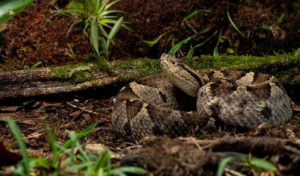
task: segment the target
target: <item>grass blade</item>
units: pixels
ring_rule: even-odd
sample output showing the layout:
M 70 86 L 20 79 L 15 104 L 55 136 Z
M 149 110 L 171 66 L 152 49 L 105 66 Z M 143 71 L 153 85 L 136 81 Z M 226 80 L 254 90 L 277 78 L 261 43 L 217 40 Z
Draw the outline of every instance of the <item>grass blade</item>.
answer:
M 155 38 L 156 39 L 150 40 L 145 40 L 141 39 L 142 41 L 148 45 L 148 47 L 152 47 L 159 42 L 159 41 L 166 33 L 166 32 L 162 34 Z
M 70 166 L 64 169 L 61 173 L 63 176 L 64 172 L 67 176 L 67 173 L 74 173 L 74 174 L 78 172 L 78 171 L 88 167 L 94 164 L 91 162 L 83 162 L 85 163 L 75 164 Z
M 117 10 L 109 10 L 102 12 L 101 15 L 103 17 L 110 15 L 110 16 L 115 13 L 120 13 L 123 11 Z
M 189 42 L 192 38 L 193 37 L 189 37 L 179 42 L 171 48 L 168 52 L 169 55 L 173 55 L 174 56 L 183 45 Z
M 190 13 L 186 16 L 184 17 L 183 21 L 187 21 L 186 20 L 190 19 L 196 15 L 201 12 L 211 13 L 211 11 L 209 10 L 204 9 L 200 10 L 195 10 Z
M 119 31 L 123 21 L 123 17 L 122 17 L 118 19 L 111 30 L 108 36 L 108 40 L 111 41 L 112 39 L 117 33 Z
M 275 171 L 277 170 L 276 166 L 272 163 L 263 159 L 257 158 L 252 158 L 249 160 L 249 164 L 253 169 L 254 167 L 257 171 L 261 172 L 263 170 L 270 170 Z
M 110 155 L 108 151 L 106 151 L 102 153 L 101 158 L 96 164 L 97 168 L 96 166 L 97 169 L 101 167 L 103 168 L 108 167 L 110 170 L 111 166 Z
M 26 146 L 22 138 L 21 134 L 22 134 L 16 124 L 14 120 L 10 118 L 8 118 L 7 121 L 8 125 L 15 137 L 17 142 L 20 149 L 21 154 L 23 158 L 24 170 L 25 174 L 28 175 L 30 174 L 30 162 L 26 148 Z
M 105 4 L 105 10 L 107 10 L 108 9 L 116 3 L 120 1 L 121 0 L 115 0 L 109 3 L 110 4 Z
M 146 173 L 146 171 L 142 168 L 130 166 L 126 166 L 128 167 L 122 167 L 113 169 L 112 172 L 113 175 L 122 175 L 122 174 L 126 175 L 125 173 L 137 175 L 145 175 Z
M 233 21 L 228 10 L 227 11 L 227 17 L 230 23 L 235 29 L 242 37 L 246 37 L 245 36 L 239 29 Z
M 85 137 L 93 131 L 97 125 L 97 123 L 95 123 L 93 124 L 86 129 L 85 128 L 82 132 L 81 130 L 77 135 L 76 133 L 76 136 L 78 140 L 84 137 Z M 70 139 L 63 144 L 64 148 L 68 148 L 69 147 L 73 144 L 73 140 Z
M 217 176 L 223 176 L 224 171 L 227 164 L 236 158 L 232 157 L 227 157 L 225 158 L 220 162 L 217 172 Z
M 52 156 L 52 166 L 57 167 L 59 164 L 59 149 L 57 148 L 57 144 L 56 139 L 53 133 L 51 132 L 49 127 L 47 125 L 47 136 L 48 140 L 50 143 L 51 150 Z
M 105 44 L 103 49 L 107 58 L 109 55 L 108 50 L 109 52 L 109 48 L 110 42 L 111 42 L 113 37 L 117 34 L 120 29 L 122 25 L 123 19 L 123 17 L 122 17 L 120 18 L 119 18 L 112 28 L 108 36 Z
M 99 38 L 98 34 L 99 35 L 98 31 L 98 27 L 97 22 L 95 17 L 94 19 L 92 19 L 90 35 L 90 41 L 98 56 L 100 54 L 99 51 L 99 43 L 98 36 Z

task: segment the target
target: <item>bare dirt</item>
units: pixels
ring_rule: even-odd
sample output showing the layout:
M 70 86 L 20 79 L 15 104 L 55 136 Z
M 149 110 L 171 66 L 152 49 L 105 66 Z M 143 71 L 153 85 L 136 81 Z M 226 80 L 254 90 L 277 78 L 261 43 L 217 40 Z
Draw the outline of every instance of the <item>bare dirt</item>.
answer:
M 22 69 L 26 65 L 30 66 L 41 61 L 43 66 L 54 65 L 60 65 L 80 62 L 86 60 L 86 56 L 92 52 L 89 42 L 89 39 L 79 30 L 69 30 L 72 24 L 72 17 L 68 16 L 62 16 L 55 12 L 55 7 L 46 1 L 34 4 L 28 8 L 8 24 L 8 30 L 4 36 L 4 43 L 5 47 L 3 52 L 3 62 L 9 62 L 1 67 L 5 70 L 8 71 L 12 69 Z M 69 57 L 72 53 L 76 53 L 74 58 Z
M 228 54 L 229 49 L 231 54 L 246 54 L 261 55 L 290 52 L 298 48 L 300 44 L 299 24 L 300 16 L 297 10 L 297 2 L 289 1 L 277 1 L 273 0 L 264 2 L 250 1 L 239 3 L 227 0 L 205 1 L 180 0 L 175 3 L 171 0 L 148 0 L 144 1 L 134 0 L 128 0 L 117 3 L 114 8 L 121 10 L 129 30 L 123 28 L 115 38 L 115 44 L 111 46 L 111 60 L 145 57 L 158 58 L 162 52 L 166 52 L 176 43 L 188 37 L 195 35 L 182 49 L 183 53 L 187 52 L 190 48 L 207 40 L 202 46 L 195 49 L 194 55 L 207 54 L 212 54 L 216 47 L 221 54 Z M 42 62 L 41 66 L 56 65 L 79 62 L 85 60 L 92 52 L 88 37 L 83 34 L 80 29 L 73 28 L 68 34 L 73 18 L 65 15 L 59 15 L 55 12 L 59 6 L 63 8 L 65 4 L 51 4 L 46 1 L 38 1 L 15 17 L 8 25 L 7 30 L 3 33 L 0 52 L 1 70 L 21 69 L 26 64 L 30 66 L 38 62 Z M 144 41 L 152 41 L 161 35 L 161 39 L 153 46 L 149 47 Z M 195 10 L 199 11 L 195 17 L 184 21 L 185 17 Z M 233 22 L 244 35 L 239 34 L 230 22 L 228 13 Z

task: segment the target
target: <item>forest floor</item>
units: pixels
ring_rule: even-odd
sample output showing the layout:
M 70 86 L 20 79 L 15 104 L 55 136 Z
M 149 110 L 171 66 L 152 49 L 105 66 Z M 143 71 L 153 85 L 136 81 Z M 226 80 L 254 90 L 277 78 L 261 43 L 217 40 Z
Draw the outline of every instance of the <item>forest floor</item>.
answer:
M 10 101 L 0 102 L 0 139 L 7 148 L 13 149 L 18 148 L 13 136 L 5 122 L 6 117 L 10 116 L 15 119 L 22 132 L 30 154 L 36 156 L 46 156 L 49 152 L 49 145 L 45 126 L 50 127 L 58 141 L 62 142 L 66 140 L 70 131 L 80 131 L 95 122 L 99 123 L 94 132 L 82 140 L 82 144 L 90 144 L 101 143 L 116 152 L 136 144 L 125 140 L 113 132 L 110 120 L 113 107 L 113 100 L 121 85 L 102 89 L 96 89 L 69 94 L 44 97 L 37 97 L 29 99 L 14 99 Z M 40 61 L 42 66 L 54 66 L 82 62 L 92 51 L 88 38 L 79 31 L 72 31 L 69 35 L 65 35 L 69 29 L 71 18 L 66 16 L 58 17 L 53 14 L 54 6 L 49 3 L 41 2 L 31 6 L 8 24 L 8 29 L 2 37 L 4 42 L 0 44 L 0 71 L 10 71 L 22 69 L 26 66 L 30 67 Z M 147 57 L 158 58 L 160 53 L 165 52 L 173 41 L 175 36 L 180 38 L 189 32 L 183 29 L 180 22 L 175 23 L 175 18 L 179 18 L 187 11 L 205 6 L 219 14 L 226 14 L 227 6 L 227 1 L 222 1 L 217 6 L 205 1 L 200 3 L 193 1 L 179 0 L 176 4 L 171 0 L 160 1 L 156 0 L 147 2 L 136 0 L 128 0 L 119 2 L 116 7 L 126 12 L 125 18 L 132 28 L 139 36 L 123 29 L 118 35 L 118 39 L 111 49 L 111 60 Z M 294 35 L 300 28 L 299 23 L 295 23 L 300 17 L 289 11 L 287 6 L 276 7 L 276 3 L 269 9 L 267 4 L 255 3 L 249 6 L 243 5 L 235 5 L 231 7 L 237 11 L 232 17 L 237 21 L 245 21 L 241 25 L 241 29 L 247 33 L 246 28 L 252 40 L 240 39 L 232 27 L 227 28 L 223 33 L 237 40 L 230 46 L 239 54 L 271 54 L 275 51 L 279 53 L 290 52 L 295 48 L 300 46 L 300 35 Z M 213 133 L 203 131 L 197 138 L 206 139 L 216 139 L 226 136 L 238 137 L 245 136 L 263 136 L 276 137 L 284 139 L 300 139 L 300 102 L 294 102 L 293 106 L 294 112 L 293 117 L 290 122 L 276 127 L 242 132 L 231 129 L 219 128 Z M 264 22 L 268 25 L 272 25 L 275 19 L 280 16 L 284 10 L 286 19 L 277 30 L 268 33 L 259 31 L 257 24 Z M 221 23 L 222 19 L 206 13 L 207 19 L 215 20 L 202 21 L 193 27 L 200 29 L 202 24 L 208 24 L 215 30 L 219 30 L 218 25 L 229 25 Z M 155 46 L 150 48 L 138 38 L 151 41 L 163 33 L 168 33 Z M 196 52 L 200 53 L 211 54 L 215 46 L 216 40 L 212 40 L 207 46 Z M 228 43 L 220 46 L 220 52 L 224 52 L 229 47 Z M 70 54 L 76 52 L 76 58 L 70 58 Z M 290 97 L 295 101 L 299 97 Z M 167 166 L 171 163 L 163 163 Z M 290 31 L 290 33 L 283 32 Z

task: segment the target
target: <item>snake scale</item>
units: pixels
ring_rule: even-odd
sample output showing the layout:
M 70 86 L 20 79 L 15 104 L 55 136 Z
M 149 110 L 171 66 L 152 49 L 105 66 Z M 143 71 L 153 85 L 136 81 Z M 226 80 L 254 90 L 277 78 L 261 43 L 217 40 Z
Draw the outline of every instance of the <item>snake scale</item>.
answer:
M 210 71 L 206 73 L 199 73 L 190 68 L 177 58 L 163 53 L 159 61 L 164 74 L 145 77 L 138 81 L 134 81 L 122 88 L 116 98 L 115 108 L 112 113 L 112 123 L 115 131 L 130 139 L 138 140 L 148 135 L 166 135 L 172 137 L 188 134 L 200 128 L 204 127 L 208 120 L 212 118 L 219 122 L 229 125 L 252 129 L 263 123 L 267 124 L 271 127 L 281 124 L 289 120 L 292 116 L 291 101 L 285 90 L 276 77 L 269 75 L 260 73 L 236 71 L 225 70 L 219 71 Z M 194 104 L 191 96 L 196 99 Z M 196 109 L 198 111 L 190 111 Z

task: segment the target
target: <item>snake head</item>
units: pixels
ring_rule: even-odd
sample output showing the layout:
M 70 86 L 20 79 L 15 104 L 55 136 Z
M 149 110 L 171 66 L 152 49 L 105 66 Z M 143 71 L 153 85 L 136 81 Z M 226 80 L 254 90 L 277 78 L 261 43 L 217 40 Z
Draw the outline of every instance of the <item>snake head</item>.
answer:
M 166 54 L 162 54 L 160 60 L 160 64 L 163 71 L 165 73 L 169 80 L 172 84 L 180 89 L 187 94 L 193 97 L 197 97 L 197 93 L 199 88 L 202 83 L 203 82 L 198 80 L 202 78 L 199 78 L 197 73 L 193 70 L 184 64 L 181 59 Z

